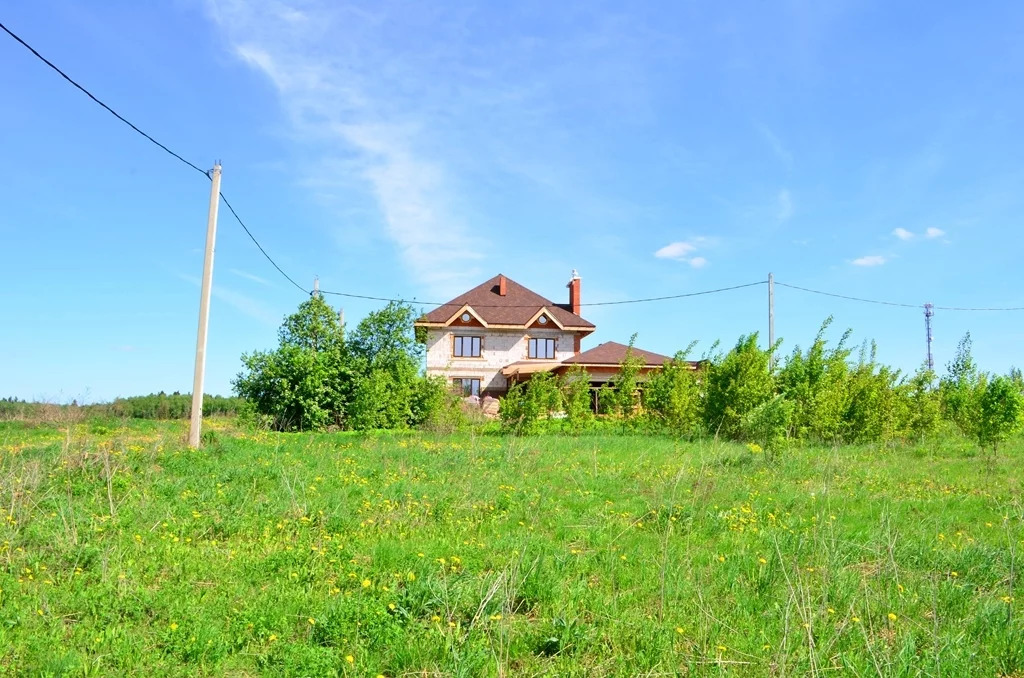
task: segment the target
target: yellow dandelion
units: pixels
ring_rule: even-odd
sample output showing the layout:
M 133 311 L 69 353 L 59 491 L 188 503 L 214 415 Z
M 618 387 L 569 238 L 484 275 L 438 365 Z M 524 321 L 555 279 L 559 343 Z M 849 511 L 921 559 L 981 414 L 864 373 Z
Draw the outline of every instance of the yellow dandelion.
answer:
M 684 628 L 682 627 L 677 626 L 675 629 L 676 633 L 681 635 L 682 634 L 684 633 Z
M 858 623 L 860 622 L 860 618 L 856 616 L 854 616 L 853 615 L 852 620 L 854 623 Z
M 416 575 L 412 572 L 410 571 L 407 575 L 407 581 L 412 582 L 416 580 Z
M 441 617 L 437 615 L 433 615 L 432 617 L 432 621 L 436 623 L 441 621 Z
M 313 618 L 311 617 L 307 619 L 309 625 L 311 625 L 311 626 L 316 624 L 316 620 Z
M 890 612 L 887 616 L 890 621 L 896 621 L 898 616 L 894 613 Z
M 761 557 L 759 559 L 759 563 L 763 565 L 763 564 L 767 564 L 768 561 L 765 558 Z
M 726 559 L 724 555 L 719 555 L 718 554 L 717 559 L 719 562 L 725 562 L 725 558 Z
M 354 664 L 355 658 L 351 655 L 346 655 L 345 657 L 345 661 L 350 664 Z
M 957 571 L 952 571 L 951 570 L 950 575 L 952 578 L 957 578 L 959 575 Z
M 362 579 L 362 587 L 364 588 L 368 588 L 372 586 L 372 582 L 368 579 L 364 579 L 363 581 Z
M 388 605 L 388 609 L 392 611 L 393 611 L 397 608 L 396 607 L 394 603 L 389 603 Z
M 179 626 L 176 622 L 172 622 L 169 626 L 170 630 L 172 631 L 176 631 L 179 627 Z
M 277 640 L 278 638 L 279 637 L 275 634 L 271 634 L 268 639 L 268 641 L 272 642 Z

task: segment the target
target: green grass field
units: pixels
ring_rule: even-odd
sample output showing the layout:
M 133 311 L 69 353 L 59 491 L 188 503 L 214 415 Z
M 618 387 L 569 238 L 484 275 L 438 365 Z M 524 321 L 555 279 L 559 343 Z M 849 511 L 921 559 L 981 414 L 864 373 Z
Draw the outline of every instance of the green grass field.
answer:
M 511 438 L 490 436 L 250 434 L 218 421 L 204 451 L 188 451 L 178 423 L 79 423 L 71 429 L 9 422 L 0 424 L 0 672 L 6 675 L 288 675 L 292 676 L 667 675 L 1024 675 L 1024 623 L 1018 614 L 1024 511 L 1020 498 L 1024 444 L 1008 445 L 995 461 L 976 455 L 969 443 L 955 440 L 909 448 L 795 449 L 773 463 L 743 447 L 638 436 Z

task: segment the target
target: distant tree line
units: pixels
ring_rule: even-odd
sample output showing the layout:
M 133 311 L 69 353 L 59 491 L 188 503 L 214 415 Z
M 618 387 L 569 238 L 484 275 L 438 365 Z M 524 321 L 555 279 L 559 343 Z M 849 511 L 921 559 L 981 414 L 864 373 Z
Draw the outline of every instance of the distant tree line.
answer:
M 177 392 L 169 394 L 162 391 L 156 394 L 118 398 L 108 403 L 80 405 L 75 401 L 65 405 L 56 405 L 51 403 L 31 402 L 11 397 L 0 400 L 0 419 L 27 418 L 39 418 L 45 413 L 56 409 L 72 411 L 82 416 L 109 417 L 144 419 L 184 419 L 190 417 L 191 407 L 191 394 L 184 394 Z M 204 395 L 203 406 L 203 416 L 234 416 L 240 413 L 243 402 L 241 398 L 210 395 Z

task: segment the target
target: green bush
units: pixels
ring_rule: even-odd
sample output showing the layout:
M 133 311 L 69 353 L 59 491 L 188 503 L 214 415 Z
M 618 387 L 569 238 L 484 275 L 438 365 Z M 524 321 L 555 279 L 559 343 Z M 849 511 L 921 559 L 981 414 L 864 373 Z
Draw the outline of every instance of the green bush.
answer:
M 708 432 L 729 439 L 739 439 L 742 433 L 743 417 L 775 395 L 775 382 L 769 368 L 769 351 L 761 349 L 757 344 L 757 333 L 741 337 L 733 349 L 722 360 L 713 362 L 706 373 L 705 403 L 703 410 L 703 419 Z

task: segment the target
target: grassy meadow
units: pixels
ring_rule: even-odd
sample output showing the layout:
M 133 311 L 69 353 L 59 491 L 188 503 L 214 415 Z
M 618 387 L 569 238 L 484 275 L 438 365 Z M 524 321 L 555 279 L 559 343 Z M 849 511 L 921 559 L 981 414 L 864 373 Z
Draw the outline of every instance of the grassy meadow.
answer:
M 977 455 L 969 442 L 951 439 L 912 447 L 799 448 L 773 461 L 742 445 L 686 442 L 642 435 L 522 438 L 422 434 L 276 434 L 247 432 L 224 420 L 209 422 L 206 448 L 195 453 L 184 446 L 184 423 L 108 421 L 44 425 L 0 421 L 0 675 L 570 676 L 675 675 L 1024 676 L 1024 620 L 1020 617 L 1024 510 L 1020 499 L 1024 443 L 1007 444 L 995 460 Z

